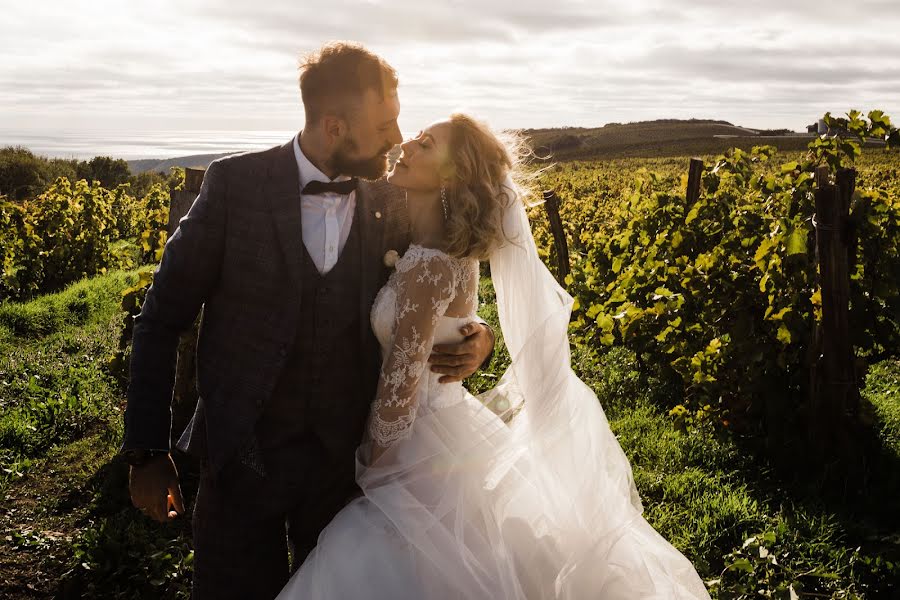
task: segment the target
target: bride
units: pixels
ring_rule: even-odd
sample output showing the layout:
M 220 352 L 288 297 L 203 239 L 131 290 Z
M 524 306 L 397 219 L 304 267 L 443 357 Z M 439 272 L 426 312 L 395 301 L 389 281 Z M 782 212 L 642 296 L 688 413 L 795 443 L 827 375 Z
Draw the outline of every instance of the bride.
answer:
M 377 394 L 371 409 L 367 438 L 357 450 L 357 481 L 364 495 L 350 502 L 322 532 L 315 549 L 279 594 L 277 600 L 529 599 L 638 599 L 709 598 L 705 586 L 689 561 L 647 523 L 627 459 L 614 436 L 596 396 L 571 370 L 567 330 L 573 300 L 557 283 L 538 257 L 523 203 L 515 183 L 520 143 L 504 143 L 479 121 L 459 114 L 433 125 L 402 145 L 402 154 L 387 179 L 406 190 L 413 242 L 374 301 L 370 319 L 384 358 Z M 475 398 L 459 382 L 444 384 L 425 366 L 434 344 L 460 340 L 459 326 L 476 318 L 479 260 L 489 260 L 503 336 L 513 362 L 495 388 Z

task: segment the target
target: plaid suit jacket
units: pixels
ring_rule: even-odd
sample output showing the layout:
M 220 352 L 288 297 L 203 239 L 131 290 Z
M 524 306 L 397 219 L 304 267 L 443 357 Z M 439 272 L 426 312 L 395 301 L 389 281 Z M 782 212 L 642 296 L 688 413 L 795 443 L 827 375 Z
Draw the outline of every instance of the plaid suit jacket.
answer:
M 197 385 L 200 398 L 193 418 L 176 446 L 206 460 L 215 474 L 252 435 L 257 416 L 274 387 L 298 328 L 298 305 L 300 301 L 302 244 L 299 176 L 291 142 L 267 150 L 224 157 L 209 164 L 198 196 L 167 243 L 139 315 L 135 318 L 122 452 L 129 448 L 170 449 L 171 405 L 179 334 L 189 328 L 203 308 L 197 347 Z M 360 181 L 356 194 L 362 216 L 359 307 L 361 324 L 367 324 L 374 296 L 390 275 L 382 257 L 391 248 L 402 255 L 409 244 L 409 225 L 404 192 L 383 180 L 372 182 Z M 379 346 L 369 326 L 360 330 L 360 352 L 364 354 L 362 378 L 374 397 L 380 362 Z

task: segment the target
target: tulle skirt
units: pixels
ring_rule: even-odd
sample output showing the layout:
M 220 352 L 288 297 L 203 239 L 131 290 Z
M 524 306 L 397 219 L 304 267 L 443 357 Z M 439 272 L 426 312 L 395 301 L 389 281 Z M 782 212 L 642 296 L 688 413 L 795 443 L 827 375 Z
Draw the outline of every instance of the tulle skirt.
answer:
M 587 388 L 569 389 L 568 393 L 593 398 L 594 410 L 583 402 L 570 404 L 567 415 L 556 415 L 554 431 L 535 431 L 525 410 L 507 423 L 484 403 L 504 401 L 502 384 L 487 396 L 475 398 L 460 386 L 440 404 L 420 407 L 410 438 L 398 442 L 373 465 L 365 465 L 366 446 L 357 452 L 357 480 L 365 495 L 349 503 L 321 533 L 317 546 L 278 596 L 278 600 L 523 599 L 707 599 L 709 594 L 690 562 L 642 518 L 642 507 L 626 459 L 593 393 Z M 572 426 L 568 433 L 560 424 L 568 421 Z

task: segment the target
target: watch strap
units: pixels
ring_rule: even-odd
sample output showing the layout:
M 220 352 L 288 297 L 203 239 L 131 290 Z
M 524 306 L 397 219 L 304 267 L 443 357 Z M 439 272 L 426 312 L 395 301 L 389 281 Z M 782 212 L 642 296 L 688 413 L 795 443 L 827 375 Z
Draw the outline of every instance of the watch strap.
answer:
M 137 448 L 123 451 L 122 454 L 127 463 L 132 466 L 139 466 L 151 458 L 169 453 L 169 450 L 159 449 L 149 449 Z

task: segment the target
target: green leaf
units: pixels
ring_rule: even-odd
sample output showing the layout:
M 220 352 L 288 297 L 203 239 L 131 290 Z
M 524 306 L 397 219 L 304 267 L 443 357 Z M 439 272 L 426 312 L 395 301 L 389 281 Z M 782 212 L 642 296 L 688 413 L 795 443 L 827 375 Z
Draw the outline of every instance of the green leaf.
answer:
M 777 333 L 777 339 L 785 345 L 790 344 L 792 337 L 790 331 L 784 322 L 782 322 L 779 327 Z
M 624 302 L 627 298 L 625 290 L 617 287 L 618 288 L 614 289 L 607 303 L 619 303 Z
M 618 273 L 621 271 L 622 263 L 622 259 L 618 257 L 615 257 L 612 262 L 612 270 L 614 273 Z
M 890 119 L 885 117 L 883 111 L 879 110 L 873 110 L 868 113 L 868 118 L 873 124 L 878 123 L 883 124 L 889 127 L 890 125 Z
M 729 565 L 726 570 L 739 570 L 744 571 L 751 574 L 754 572 L 753 566 L 749 560 L 745 558 L 740 558 Z
M 774 244 L 770 238 L 764 238 L 761 242 L 754 255 L 753 259 L 759 268 L 763 268 L 765 265 L 765 260 Z
M 608 315 L 604 313 L 599 313 L 596 317 L 595 322 L 602 331 L 607 332 L 611 332 L 614 326 L 614 320 Z
M 662 298 L 670 298 L 674 293 L 667 288 L 662 286 L 655 289 L 653 294 L 651 297 L 652 300 L 658 300 Z
M 685 225 L 689 224 L 697 218 L 699 213 L 699 206 L 695 205 L 688 213 L 685 219 Z
M 793 309 L 789 307 L 784 307 L 776 313 L 769 316 L 769 314 L 773 307 L 768 307 L 765 319 L 766 318 L 770 320 L 777 321 L 781 321 L 786 314 L 790 313 Z
M 796 227 L 791 231 L 786 240 L 786 245 L 787 255 L 790 256 L 801 254 L 805 254 L 807 250 L 808 229 L 801 227 Z

